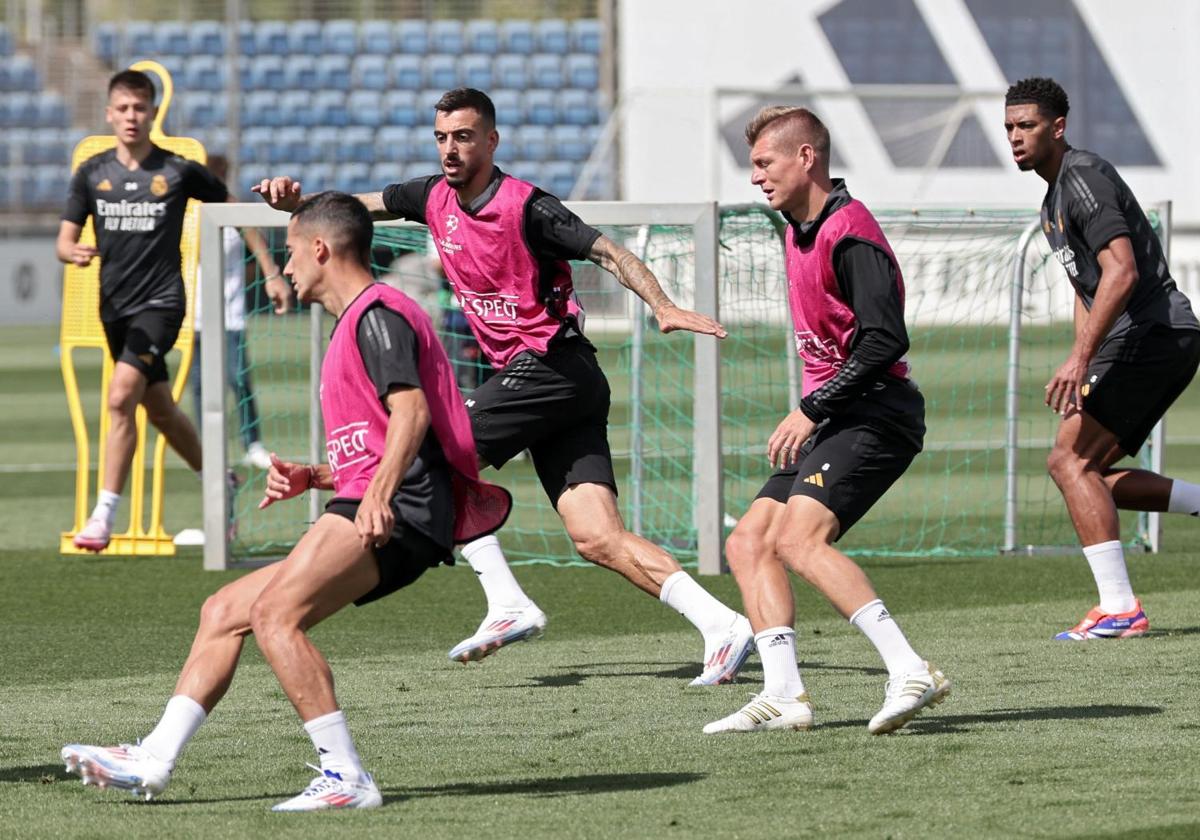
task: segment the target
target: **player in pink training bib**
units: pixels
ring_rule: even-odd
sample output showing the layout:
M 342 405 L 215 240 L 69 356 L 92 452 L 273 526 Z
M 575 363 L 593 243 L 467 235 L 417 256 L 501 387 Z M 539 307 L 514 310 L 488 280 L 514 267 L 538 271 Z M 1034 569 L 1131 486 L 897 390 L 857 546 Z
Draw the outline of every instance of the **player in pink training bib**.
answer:
M 903 280 L 898 262 L 877 221 L 862 203 L 852 198 L 843 180 L 829 178 L 830 136 L 822 122 L 807 109 L 781 106 L 762 109 L 747 127 L 753 182 L 788 223 L 784 231 L 788 292 L 797 352 L 804 362 L 802 400 L 769 437 L 766 456 L 776 469 L 727 540 L 726 554 L 743 596 L 763 665 L 764 689 L 740 710 L 703 728 L 706 734 L 774 729 L 809 729 L 814 714 L 796 663 L 794 600 L 786 570 L 791 570 L 814 586 L 875 645 L 889 672 L 884 704 L 867 726 L 876 735 L 902 727 L 924 707 L 941 701 L 950 691 L 949 680 L 914 651 L 859 566 L 833 546 L 903 474 L 923 445 L 924 399 L 909 378 Z
M 61 752 L 68 769 L 88 782 L 130 790 L 149 799 L 165 789 L 180 753 L 230 687 L 245 639 L 251 633 L 301 719 L 318 755 L 319 775 L 298 795 L 275 806 L 278 812 L 381 806 L 381 792 L 362 765 L 335 695 L 328 665 L 305 631 L 349 604 L 365 604 L 414 582 L 427 569 L 450 560 L 454 542 L 476 538 L 501 527 L 512 505 L 507 491 L 479 480 L 470 428 L 449 362 L 424 311 L 402 293 L 373 281 L 369 257 L 374 225 L 361 203 L 347 194 L 322 193 L 298 207 L 288 227 L 286 272 L 303 303 L 318 302 L 337 319 L 322 369 L 321 400 L 329 462 L 312 466 L 272 460 L 262 507 L 316 488 L 336 491 L 325 512 L 300 539 L 287 558 L 228 583 L 205 603 L 193 645 L 159 724 L 137 744 L 114 747 L 69 744 Z
M 674 306 L 648 268 L 627 250 L 584 223 L 553 196 L 496 168 L 493 157 L 499 141 L 493 103 L 483 92 L 465 88 L 447 92 L 435 106 L 434 132 L 443 172 L 389 186 L 380 192 L 359 196 L 375 218 L 403 218 L 427 224 L 452 291 L 495 375 L 468 396 L 467 404 L 480 462 L 498 468 L 527 448 L 544 489 L 582 558 L 615 571 L 686 616 L 702 634 L 705 646 L 703 671 L 692 683 L 708 685 L 733 680 L 752 646 L 749 622 L 706 592 L 664 549 L 626 530 L 616 503 L 617 488 L 607 436 L 610 389 L 585 333 L 583 311 L 575 294 L 569 260 L 589 259 L 607 270 L 651 307 L 663 332 L 683 330 L 724 337 L 726 331 L 709 317 Z M 463 554 L 478 575 L 488 600 L 488 614 L 476 633 L 451 649 L 450 658 L 462 661 L 482 658 L 508 642 L 542 631 L 546 618 L 516 583 L 494 536 L 463 545 Z M 300 185 L 287 178 L 275 178 L 254 188 L 275 208 L 291 210 L 300 196 Z

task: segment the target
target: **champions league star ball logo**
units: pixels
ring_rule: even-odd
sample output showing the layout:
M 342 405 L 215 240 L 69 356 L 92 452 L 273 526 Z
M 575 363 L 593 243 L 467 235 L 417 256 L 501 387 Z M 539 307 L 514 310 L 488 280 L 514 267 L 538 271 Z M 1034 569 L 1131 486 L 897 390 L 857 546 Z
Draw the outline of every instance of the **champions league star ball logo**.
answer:
M 449 214 L 446 219 L 446 232 L 451 234 L 455 232 L 459 225 L 459 218 L 454 214 Z

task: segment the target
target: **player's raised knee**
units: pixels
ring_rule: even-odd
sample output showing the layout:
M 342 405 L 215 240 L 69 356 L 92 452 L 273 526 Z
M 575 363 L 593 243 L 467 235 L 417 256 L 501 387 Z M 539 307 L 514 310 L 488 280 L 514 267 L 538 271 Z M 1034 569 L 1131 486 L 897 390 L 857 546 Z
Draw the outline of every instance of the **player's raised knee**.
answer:
M 222 588 L 207 598 L 202 605 L 200 615 L 200 623 L 202 631 L 206 630 L 213 633 L 232 633 L 240 630 L 244 631 L 248 626 L 249 618 L 244 609 L 239 609 L 237 601 L 226 589 Z
M 752 568 L 765 561 L 774 561 L 774 552 L 765 539 L 765 534 L 757 530 L 736 528 L 725 541 L 725 555 L 730 568 L 735 574 L 740 570 Z

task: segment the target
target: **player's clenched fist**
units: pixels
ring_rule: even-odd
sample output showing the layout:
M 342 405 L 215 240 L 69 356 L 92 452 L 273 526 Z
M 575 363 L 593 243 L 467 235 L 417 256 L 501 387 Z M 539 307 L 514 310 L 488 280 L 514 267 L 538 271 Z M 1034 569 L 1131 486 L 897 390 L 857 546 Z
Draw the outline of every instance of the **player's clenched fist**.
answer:
M 271 466 L 267 472 L 265 495 L 257 507 L 261 510 L 274 502 L 294 497 L 314 486 L 314 470 L 312 466 L 280 461 L 275 453 L 271 453 Z
M 70 251 L 70 262 L 79 267 L 87 267 L 98 254 L 98 250 L 93 246 L 76 243 Z
M 263 179 L 259 184 L 252 187 L 252 191 L 260 195 L 269 205 L 275 209 L 287 212 L 293 212 L 300 203 L 301 193 L 301 184 L 287 176 L 279 176 L 269 179 Z

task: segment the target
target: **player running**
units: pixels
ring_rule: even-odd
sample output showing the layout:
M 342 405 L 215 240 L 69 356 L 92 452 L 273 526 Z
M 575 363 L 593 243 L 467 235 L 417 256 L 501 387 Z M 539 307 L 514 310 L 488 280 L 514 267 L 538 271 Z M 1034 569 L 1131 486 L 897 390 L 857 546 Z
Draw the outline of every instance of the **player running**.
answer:
M 1135 455 L 1165 412 L 1192 380 L 1200 360 L 1200 325 L 1186 296 L 1177 288 L 1156 234 L 1129 188 L 1110 163 L 1090 152 L 1070 147 L 1065 138 L 1069 99 L 1061 86 L 1049 78 L 1026 78 L 1009 87 L 1006 97 L 1005 128 L 1018 169 L 1034 171 L 1049 184 L 1041 209 L 1042 230 L 1076 293 L 1074 313 L 1075 337 L 1070 354 L 1045 386 L 1045 404 L 1063 417 L 1046 465 L 1062 494 L 1099 591 L 1100 602 L 1078 624 L 1054 637 L 1060 641 L 1140 636 L 1150 629 L 1147 616 L 1131 587 L 1120 538 L 1118 509 L 1200 514 L 1200 487 L 1143 470 L 1115 466 L 1123 457 Z
M 901 728 L 924 707 L 941 701 L 950 693 L 950 680 L 916 653 L 858 565 L 833 547 L 906 470 L 923 445 L 924 399 L 912 380 L 905 356 L 909 343 L 903 316 L 904 290 L 899 265 L 877 221 L 862 203 L 851 197 L 843 180 L 829 178 L 830 136 L 822 122 L 805 108 L 779 106 L 762 109 L 746 128 L 754 183 L 789 223 L 785 233 L 786 269 L 797 350 L 804 363 L 802 401 L 769 436 L 767 460 L 777 468 L 728 538 L 725 550 L 751 622 L 764 673 L 764 689 L 742 709 L 704 727 L 705 734 L 812 727 L 814 712 L 797 666 L 795 647 L 795 609 L 788 568 L 819 590 L 878 650 L 889 672 L 883 706 L 867 725 L 877 735 Z
M 582 558 L 615 571 L 684 615 L 704 635 L 704 670 L 691 684 L 704 686 L 733 680 L 753 645 L 749 621 L 708 594 L 664 549 L 626 530 L 616 504 L 616 484 L 606 430 L 610 401 L 609 385 L 583 332 L 583 312 L 573 290 L 569 259 L 589 259 L 612 273 L 651 307 L 663 333 L 682 329 L 724 338 L 725 330 L 709 317 L 674 306 L 643 262 L 568 211 L 557 198 L 500 171 L 493 162 L 498 140 L 493 103 L 483 92 L 464 88 L 447 92 L 436 105 L 434 132 L 444 173 L 388 186 L 381 192 L 358 196 L 376 219 L 402 218 L 428 225 L 437 247 L 443 268 L 487 360 L 499 372 L 468 396 L 467 403 L 480 462 L 498 468 L 527 448 L 541 482 Z M 477 632 L 450 651 L 451 659 L 479 659 L 506 643 L 540 631 L 546 619 L 514 580 L 495 537 L 463 546 L 463 554 L 479 577 L 488 599 L 488 613 Z M 300 184 L 279 176 L 254 188 L 273 207 L 290 211 L 300 200 Z
M 449 561 L 455 541 L 472 540 L 501 526 L 512 504 L 506 490 L 479 481 L 469 422 L 448 362 L 426 313 L 403 293 L 373 281 L 369 264 L 373 222 L 361 203 L 346 194 L 323 193 L 298 206 L 288 226 L 286 272 L 302 302 L 318 302 L 337 319 L 321 372 L 321 404 L 329 463 L 302 465 L 274 460 L 261 507 L 316 487 L 336 492 L 323 513 L 286 558 L 225 586 L 205 602 L 193 646 L 160 722 L 139 744 L 104 747 L 70 744 L 61 751 L 68 770 L 82 776 L 84 783 L 129 790 L 148 799 L 164 791 L 180 753 L 230 686 L 246 636 L 252 634 L 300 717 L 319 757 L 319 774 L 300 795 L 274 806 L 277 811 L 378 807 L 382 801 L 378 787 L 362 765 L 335 696 L 330 668 L 305 632 L 350 603 L 365 604 L 414 582 L 426 569 Z

